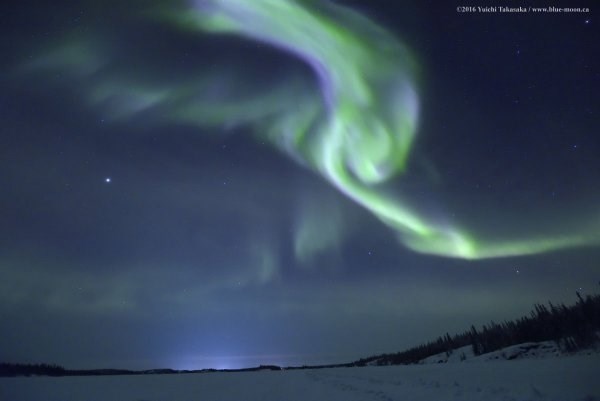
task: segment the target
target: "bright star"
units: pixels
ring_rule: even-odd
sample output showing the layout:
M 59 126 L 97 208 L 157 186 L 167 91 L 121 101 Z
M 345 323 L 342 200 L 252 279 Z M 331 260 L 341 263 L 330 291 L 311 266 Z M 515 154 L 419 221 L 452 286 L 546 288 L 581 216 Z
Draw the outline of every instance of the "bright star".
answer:
M 106 179 L 105 177 L 105 181 L 106 183 L 110 183 L 111 182 L 111 178 L 109 177 L 107 177 Z

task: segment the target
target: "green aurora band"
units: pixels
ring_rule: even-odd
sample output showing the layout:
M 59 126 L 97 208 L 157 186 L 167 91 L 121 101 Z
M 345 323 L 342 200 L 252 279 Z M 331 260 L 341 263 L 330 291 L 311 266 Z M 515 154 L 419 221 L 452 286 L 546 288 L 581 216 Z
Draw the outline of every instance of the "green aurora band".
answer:
M 383 184 L 405 173 L 418 126 L 419 100 L 415 76 L 419 73 L 416 61 L 407 48 L 383 28 L 353 10 L 327 1 L 273 0 L 198 0 L 189 4 L 154 7 L 150 14 L 178 29 L 206 35 L 235 36 L 274 47 L 299 59 L 311 67 L 318 81 L 318 89 L 292 77 L 270 88 L 256 88 L 242 79 L 243 66 L 236 66 L 214 73 L 202 73 L 192 82 L 146 82 L 113 75 L 98 79 L 98 73 L 110 57 L 81 39 L 71 40 L 59 50 L 37 61 L 36 67 L 66 69 L 87 83 L 92 103 L 108 108 L 115 118 L 126 118 L 143 111 L 159 109 L 170 121 L 190 123 L 209 128 L 231 124 L 251 126 L 260 138 L 264 138 L 305 166 L 317 172 L 336 188 L 396 231 L 401 242 L 414 251 L 450 257 L 473 259 L 533 254 L 599 242 L 597 233 L 505 241 L 481 241 L 473 233 L 452 224 L 441 224 L 419 211 L 407 201 L 386 193 Z M 212 88 L 228 88 L 225 95 L 218 95 Z

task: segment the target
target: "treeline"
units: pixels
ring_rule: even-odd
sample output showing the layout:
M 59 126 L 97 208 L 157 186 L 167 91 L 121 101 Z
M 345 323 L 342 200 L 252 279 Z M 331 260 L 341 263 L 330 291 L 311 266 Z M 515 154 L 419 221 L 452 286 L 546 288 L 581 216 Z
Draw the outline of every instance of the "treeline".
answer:
M 56 377 L 65 376 L 95 376 L 118 375 L 136 375 L 159 374 L 180 374 L 203 373 L 228 373 L 289 370 L 320 369 L 346 367 L 351 367 L 356 365 L 353 363 L 348 363 L 321 365 L 310 365 L 283 367 L 276 365 L 262 365 L 255 367 L 231 369 L 221 369 L 207 368 L 199 370 L 152 369 L 139 371 L 119 369 L 107 369 L 77 370 L 67 369 L 61 366 L 52 364 L 28 364 L 6 363 L 0 363 L 0 377 L 35 376 L 52 376 Z
M 38 364 L 1 363 L 0 364 L 0 377 L 35 376 L 52 376 L 56 377 L 63 376 L 95 376 L 118 375 L 151 374 L 165 374 L 180 373 L 179 371 L 168 369 L 157 369 L 142 371 L 137 371 L 121 369 L 103 369 L 79 370 L 67 369 L 59 365 L 42 363 Z
M 571 352 L 590 347 L 599 341 L 600 323 L 600 295 L 582 297 L 577 291 L 577 302 L 571 306 L 547 304 L 536 304 L 531 314 L 512 321 L 505 321 L 501 323 L 492 322 L 487 325 L 483 325 L 479 330 L 473 326 L 468 331 L 452 336 L 448 333 L 434 341 L 394 354 L 384 354 L 361 359 L 353 363 L 352 366 L 413 364 L 433 355 L 445 353 L 449 356 L 455 349 L 470 345 L 475 355 L 479 355 L 501 349 L 513 345 L 529 342 L 554 341 L 562 351 Z
M 55 377 L 66 376 L 95 376 L 118 375 L 134 375 L 157 374 L 172 374 L 195 373 L 226 372 L 252 372 L 268 370 L 275 371 L 285 369 L 275 365 L 261 365 L 257 367 L 234 369 L 213 369 L 191 370 L 156 369 L 136 371 L 132 370 L 116 369 L 105 369 L 77 370 L 67 369 L 61 366 L 52 364 L 29 364 L 7 363 L 0 363 L 0 377 L 35 376 L 51 376 Z
M 563 304 L 556 306 L 551 303 L 547 305 L 536 304 L 530 315 L 517 320 L 500 324 L 492 322 L 488 325 L 483 327 L 479 333 L 473 326 L 469 334 L 475 355 L 491 352 L 512 345 L 527 342 L 554 341 L 564 351 L 571 352 L 588 348 L 598 341 L 598 333 L 600 329 L 600 295 L 583 297 L 577 292 L 577 302 L 568 308 Z
M 136 371 L 120 369 L 105 369 L 83 370 L 70 370 L 58 365 L 41 363 L 37 364 L 0 363 L 0 377 L 35 376 L 52 376 L 56 377 L 63 376 L 91 376 L 114 375 L 123 375 L 144 374 L 151 373 L 156 374 L 175 373 L 179 372 L 168 369 L 161 369 L 150 371 Z
M 42 375 L 47 376 L 64 376 L 66 372 L 65 368 L 57 365 L 49 364 L 26 364 L 4 363 L 0 363 L 0 377 L 30 376 L 38 376 Z

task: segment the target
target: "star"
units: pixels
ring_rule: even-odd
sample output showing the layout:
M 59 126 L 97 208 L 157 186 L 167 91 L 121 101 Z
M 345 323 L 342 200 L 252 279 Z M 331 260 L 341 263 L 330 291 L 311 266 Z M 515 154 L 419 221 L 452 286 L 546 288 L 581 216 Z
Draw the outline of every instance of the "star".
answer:
M 104 181 L 107 183 L 111 183 L 112 179 L 110 177 L 106 177 Z

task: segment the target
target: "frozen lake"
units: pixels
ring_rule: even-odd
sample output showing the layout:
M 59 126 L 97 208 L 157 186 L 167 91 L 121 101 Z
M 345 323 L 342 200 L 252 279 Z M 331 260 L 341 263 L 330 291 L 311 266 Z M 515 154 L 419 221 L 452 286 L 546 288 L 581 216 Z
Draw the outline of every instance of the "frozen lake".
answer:
M 50 378 L 46 377 L 0 379 L 0 401 L 128 401 L 248 400 L 357 400 L 366 401 L 370 400 L 443 401 L 449 400 L 472 401 L 494 400 L 511 401 L 600 401 L 600 354 L 594 355 L 543 359 L 488 362 L 468 362 L 451 364 L 310 370 L 168 375 L 81 377 Z

